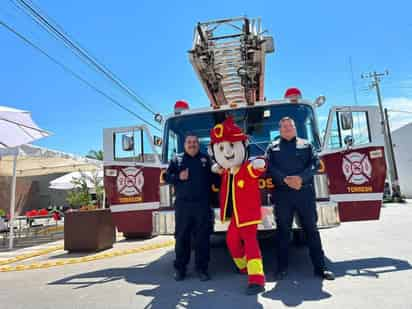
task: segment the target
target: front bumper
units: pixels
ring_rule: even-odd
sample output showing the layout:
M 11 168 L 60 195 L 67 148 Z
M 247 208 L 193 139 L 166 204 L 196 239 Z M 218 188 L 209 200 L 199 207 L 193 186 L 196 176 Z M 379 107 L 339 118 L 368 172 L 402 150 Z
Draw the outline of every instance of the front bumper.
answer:
M 320 202 L 317 202 L 316 207 L 317 205 L 318 223 L 317 221 L 318 228 L 331 228 L 339 225 L 340 223 L 337 203 L 330 201 L 324 201 Z M 152 216 L 153 222 L 153 234 L 158 235 L 169 235 L 174 234 L 175 228 L 174 210 L 162 210 L 158 211 L 154 211 Z M 267 231 L 276 229 L 276 225 L 275 214 L 272 206 L 262 206 L 262 223 L 258 225 L 258 230 Z M 220 219 L 220 209 L 214 209 L 214 232 L 226 232 L 228 227 L 229 222 L 222 223 Z M 298 219 L 295 215 L 292 228 L 295 229 L 300 229 L 300 224 Z

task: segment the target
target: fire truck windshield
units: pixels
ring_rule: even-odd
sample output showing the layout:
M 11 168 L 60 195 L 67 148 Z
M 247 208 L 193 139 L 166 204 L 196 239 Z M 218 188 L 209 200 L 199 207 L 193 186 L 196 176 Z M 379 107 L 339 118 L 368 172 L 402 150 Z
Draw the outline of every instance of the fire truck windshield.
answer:
M 195 114 L 191 114 L 172 117 L 167 120 L 165 125 L 163 149 L 163 160 L 165 163 L 172 159 L 176 153 L 183 152 L 184 139 L 187 133 L 192 133 L 199 137 L 201 151 L 207 154 L 207 147 L 210 142 L 210 130 L 217 124 L 223 121 L 229 115 L 233 117 L 235 121 L 249 136 L 249 148 L 251 156 L 262 155 L 267 147 L 268 143 L 279 137 L 279 120 L 283 117 L 290 117 L 295 120 L 297 131 L 297 135 L 302 138 L 307 139 L 313 144 L 316 149 L 320 149 L 320 144 L 317 126 L 314 117 L 313 109 L 309 106 L 305 104 L 292 104 L 282 104 L 248 107 L 229 110 L 219 110 Z

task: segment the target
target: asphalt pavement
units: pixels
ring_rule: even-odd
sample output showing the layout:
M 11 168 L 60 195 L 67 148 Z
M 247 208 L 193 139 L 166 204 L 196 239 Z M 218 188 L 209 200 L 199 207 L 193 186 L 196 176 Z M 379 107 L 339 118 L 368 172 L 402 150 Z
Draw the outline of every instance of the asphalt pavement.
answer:
M 0 273 L 0 308 L 59 308 L 161 308 L 282 308 L 287 307 L 310 308 L 412 308 L 412 204 L 388 206 L 382 209 L 381 220 L 377 221 L 346 223 L 337 228 L 322 230 L 321 234 L 329 268 L 334 271 L 337 277 L 335 281 L 322 281 L 314 277 L 306 247 L 293 247 L 290 253 L 290 274 L 284 281 L 275 282 L 272 275 L 275 265 L 274 239 L 270 237 L 261 241 L 265 269 L 267 276 L 266 291 L 258 296 L 247 296 L 243 293 L 247 283 L 247 276 L 234 273 L 233 266 L 222 237 L 214 237 L 210 270 L 213 280 L 201 283 L 191 270 L 188 278 L 182 282 L 174 282 L 172 264 L 174 257 L 173 247 L 157 249 L 84 263 L 40 269 Z M 48 256 L 38 257 L 24 263 L 31 263 L 40 260 L 55 259 L 68 256 L 65 252 L 56 252 Z M 122 248 L 139 245 L 147 242 L 130 242 L 123 241 L 116 245 Z M 148 242 L 157 242 L 156 237 Z M 159 237 L 163 242 L 167 237 Z

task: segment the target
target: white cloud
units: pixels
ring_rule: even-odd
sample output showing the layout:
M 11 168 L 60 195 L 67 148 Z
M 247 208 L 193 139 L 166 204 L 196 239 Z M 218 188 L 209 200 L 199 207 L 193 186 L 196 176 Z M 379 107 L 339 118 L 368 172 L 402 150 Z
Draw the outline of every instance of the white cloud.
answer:
M 407 124 L 412 122 L 412 99 L 405 97 L 397 97 L 393 98 L 388 98 L 384 99 L 383 104 L 388 110 L 389 121 L 392 132 L 393 131 Z

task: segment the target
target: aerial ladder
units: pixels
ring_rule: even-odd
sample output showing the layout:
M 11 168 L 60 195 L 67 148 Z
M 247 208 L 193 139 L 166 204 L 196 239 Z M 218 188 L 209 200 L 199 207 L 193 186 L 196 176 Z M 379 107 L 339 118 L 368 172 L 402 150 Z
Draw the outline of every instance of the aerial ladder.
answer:
M 274 45 L 272 36 L 264 36 L 265 32 L 261 30 L 261 18 L 251 19 L 244 17 L 236 18 L 222 19 L 198 23 L 195 28 L 192 48 L 189 52 L 189 58 L 197 75 L 209 98 L 212 107 L 217 108 L 225 104 L 233 105 L 244 103 L 251 105 L 264 99 L 265 54 L 274 52 Z

